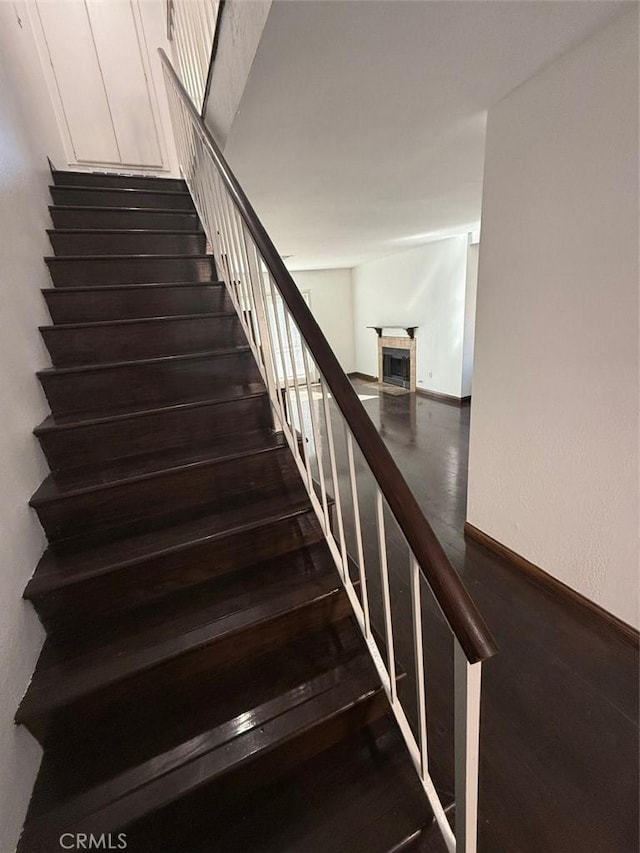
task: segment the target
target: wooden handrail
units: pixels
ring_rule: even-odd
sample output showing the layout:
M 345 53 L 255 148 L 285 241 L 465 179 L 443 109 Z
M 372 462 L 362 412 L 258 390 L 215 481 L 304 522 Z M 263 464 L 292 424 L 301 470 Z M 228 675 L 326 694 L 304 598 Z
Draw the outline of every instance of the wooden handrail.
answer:
M 296 323 L 352 434 L 371 470 L 386 501 L 398 524 L 444 616 L 470 663 L 475 663 L 493 656 L 499 649 L 458 574 L 454 569 L 391 455 L 361 403 L 353 386 L 346 375 L 261 222 L 210 133 L 202 120 L 164 51 L 160 47 L 159 52 L 165 68 L 179 91 L 205 145 L 216 165 L 223 181 Z

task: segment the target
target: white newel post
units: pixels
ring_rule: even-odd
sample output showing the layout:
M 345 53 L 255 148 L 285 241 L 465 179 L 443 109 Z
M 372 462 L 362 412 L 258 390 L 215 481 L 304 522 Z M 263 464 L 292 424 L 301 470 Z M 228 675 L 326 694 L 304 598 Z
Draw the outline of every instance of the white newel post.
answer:
M 454 736 L 455 762 L 455 823 L 456 853 L 477 853 L 477 841 L 480 701 L 481 683 L 481 662 L 470 664 L 458 642 L 454 638 L 454 665 L 455 713 Z

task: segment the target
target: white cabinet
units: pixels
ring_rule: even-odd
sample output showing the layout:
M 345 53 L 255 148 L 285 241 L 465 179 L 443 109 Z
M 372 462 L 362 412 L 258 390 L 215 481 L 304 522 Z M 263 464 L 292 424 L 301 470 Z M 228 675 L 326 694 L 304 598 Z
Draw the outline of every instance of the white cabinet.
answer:
M 135 168 L 157 171 L 168 167 L 159 113 L 140 10 L 135 0 L 37 0 L 30 7 L 43 65 L 65 144 L 70 165 Z

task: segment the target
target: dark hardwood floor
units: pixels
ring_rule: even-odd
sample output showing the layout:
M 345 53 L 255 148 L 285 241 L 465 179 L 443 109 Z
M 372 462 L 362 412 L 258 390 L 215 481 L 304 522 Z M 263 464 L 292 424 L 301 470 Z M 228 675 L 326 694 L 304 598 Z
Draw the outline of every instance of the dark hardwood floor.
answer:
M 409 394 L 381 394 L 375 384 L 354 379 L 360 397 L 495 636 L 501 651 L 483 667 L 479 850 L 488 853 L 638 853 L 638 652 L 606 630 L 596 630 L 587 614 L 541 589 L 504 561 L 464 538 L 470 410 Z M 440 789 L 449 790 L 452 783 L 451 747 L 452 675 L 449 637 L 434 612 L 425 627 L 425 663 L 428 696 L 431 768 Z M 405 633 L 408 592 L 405 554 L 400 547 L 389 551 L 393 582 L 394 627 L 398 636 L 397 653 L 408 673 L 412 673 L 410 639 Z M 372 521 L 366 477 L 359 471 L 362 521 Z M 341 495 L 348 502 L 346 484 L 341 479 Z M 429 593 L 425 590 L 422 597 L 428 606 Z

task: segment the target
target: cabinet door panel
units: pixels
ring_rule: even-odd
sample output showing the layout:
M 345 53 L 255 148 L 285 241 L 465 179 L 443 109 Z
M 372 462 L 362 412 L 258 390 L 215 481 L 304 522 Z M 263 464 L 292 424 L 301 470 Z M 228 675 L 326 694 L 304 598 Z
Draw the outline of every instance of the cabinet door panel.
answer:
M 59 0 L 38 0 L 37 9 L 42 25 L 53 72 L 66 123 L 77 162 L 88 162 L 120 163 L 120 155 L 110 113 L 108 101 L 96 52 L 86 5 L 82 2 L 66 2 Z
M 90 20 L 99 63 L 101 69 L 121 158 L 123 164 L 161 167 L 162 163 L 157 127 L 151 103 L 151 95 L 142 56 L 143 44 L 143 34 L 138 32 L 131 2 L 127 0 L 86 0 Z

